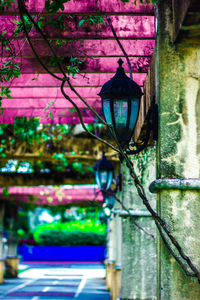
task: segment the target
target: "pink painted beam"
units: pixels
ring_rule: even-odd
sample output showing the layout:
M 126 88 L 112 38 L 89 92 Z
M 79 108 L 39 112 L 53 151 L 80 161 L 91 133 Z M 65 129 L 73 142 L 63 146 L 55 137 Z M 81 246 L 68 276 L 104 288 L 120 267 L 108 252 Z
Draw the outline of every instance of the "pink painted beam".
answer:
M 60 81 L 52 77 L 51 75 L 47 74 L 37 74 L 39 75 L 31 74 L 21 74 L 19 78 L 14 79 L 12 82 L 12 87 L 59 87 L 61 83 Z M 113 77 L 115 73 L 85 73 L 87 74 L 77 75 L 76 74 L 75 78 L 71 78 L 71 82 L 74 87 L 83 87 L 81 86 L 87 87 L 92 86 L 99 87 L 99 89 L 102 85 Z M 146 77 L 146 73 L 135 73 L 137 74 L 133 74 L 133 79 L 138 85 L 142 86 L 144 82 Z M 130 77 L 129 73 L 126 75 Z M 59 77 L 59 74 L 55 74 L 58 75 Z M 125 58 L 124 61 L 125 63 Z M 36 80 L 31 80 L 34 79 Z
M 25 88 L 12 88 L 11 93 L 13 99 L 9 100 L 14 102 L 14 98 L 20 98 L 22 99 L 27 98 L 33 98 L 33 102 L 35 98 L 44 98 L 46 97 L 48 102 L 48 97 L 50 97 L 56 99 L 57 97 L 60 98 L 63 96 L 61 92 L 60 88 L 54 87 L 41 87 L 29 88 L 23 87 Z M 98 88 L 94 87 L 77 87 L 76 89 L 79 94 L 83 97 L 87 98 L 88 97 L 97 98 L 97 94 L 101 91 L 101 87 Z M 70 88 L 66 87 L 65 89 L 65 93 L 71 97 L 77 97 L 74 93 Z
M 21 203 L 29 203 L 34 204 L 38 206 L 48 205 L 52 206 L 61 205 L 74 205 L 89 206 L 94 205 L 95 201 L 96 202 L 100 205 L 104 202 L 103 201 L 98 199 L 95 199 L 95 197 L 89 197 L 88 199 L 84 200 L 84 199 L 80 197 L 81 198 L 75 197 L 77 198 L 70 199 L 67 197 L 63 197 L 61 200 L 61 197 L 54 197 L 48 196 L 50 197 L 44 196 L 29 196 L 31 197 L 25 196 L 15 196 L 14 198 L 16 202 Z M 2 195 L 2 199 L 7 201 L 12 200 L 3 196 Z
M 123 54 L 116 41 L 107 39 L 108 40 L 87 40 L 75 41 L 71 43 L 64 44 L 62 47 L 56 46 L 56 41 L 52 42 L 52 45 L 56 51 L 56 55 L 65 57 L 69 56 L 73 53 L 75 54 L 77 51 L 77 56 L 80 57 L 91 56 L 96 57 L 113 56 L 122 56 Z M 152 40 L 120 40 L 126 52 L 129 57 L 134 56 L 152 56 L 153 51 L 155 42 Z M 23 40 L 19 41 L 19 40 L 14 42 L 15 51 L 18 57 L 24 56 L 27 57 L 35 57 L 33 52 L 28 43 Z M 33 44 L 36 48 L 40 56 L 51 56 L 52 54 L 49 48 L 44 41 L 39 39 L 37 40 L 33 40 Z M 10 55 L 10 51 L 4 51 L 3 56 L 6 57 Z M 80 49 L 80 52 L 75 49 Z
M 119 58 L 120 57 L 99 57 L 101 58 L 86 59 L 84 63 L 81 67 L 81 73 L 102 73 L 100 72 L 109 73 L 115 73 L 118 65 L 117 62 Z M 22 63 L 21 72 L 24 73 L 46 73 L 46 72 L 43 68 L 38 62 L 35 58 L 24 58 L 22 59 Z M 146 73 L 148 69 L 151 58 L 149 57 L 131 57 L 130 60 L 132 68 L 132 72 L 138 73 Z M 52 72 L 59 73 L 58 68 L 54 67 L 49 67 L 49 68 Z M 49 59 L 45 57 L 44 57 L 43 61 L 45 62 L 43 63 L 49 63 Z M 124 68 L 127 73 L 128 71 L 128 65 L 124 63 Z M 16 63 L 18 60 L 21 61 L 19 60 L 21 59 L 16 59 Z
M 65 13 L 101 13 L 99 12 L 114 13 L 153 13 L 153 6 L 151 5 L 143 5 L 139 4 L 135 7 L 132 2 L 127 3 L 123 3 L 122 1 L 115 0 L 111 1 L 101 0 L 96 1 L 94 0 L 81 1 L 75 0 L 70 0 L 72 1 L 66 3 L 65 6 Z M 44 3 L 46 1 L 36 0 L 29 0 L 27 6 L 28 4 L 28 8 L 32 11 L 43 11 Z
M 0 190 L 1 197 L 6 200 L 15 198 L 17 200 L 21 202 L 28 202 L 33 203 L 39 205 L 43 205 L 47 204 L 52 205 L 56 205 L 72 204 L 81 203 L 87 205 L 87 202 L 92 202 L 96 201 L 101 203 L 103 202 L 103 198 L 101 193 L 95 194 L 99 191 L 91 188 L 72 188 L 68 189 L 61 187 L 57 188 L 51 187 L 39 187 L 35 186 L 33 187 L 8 187 L 8 191 L 10 195 L 6 197 L 2 195 L 2 187 Z
M 80 119 L 77 117 L 54 117 L 53 115 L 53 118 L 47 117 L 40 117 L 40 123 L 43 124 L 80 124 Z M 15 117 L 1 116 L 0 117 L 0 124 L 13 124 L 15 119 Z M 87 124 L 94 123 L 94 118 L 92 117 L 83 117 L 83 122 Z
M 18 108 L 14 109 L 4 109 L 4 115 L 7 117 L 13 117 L 11 118 L 20 117 L 43 117 L 48 118 L 50 111 L 52 115 L 52 117 L 70 117 L 70 118 L 75 115 L 77 115 L 77 113 L 73 113 L 73 115 L 69 110 L 65 109 L 55 109 L 53 108 L 49 109 L 46 111 L 43 109 L 31 109 L 33 108 L 21 109 Z M 86 115 L 88 110 L 87 110 L 84 115 L 82 112 L 82 116 Z
M 105 0 L 97 0 L 99 1 L 93 0 L 82 1 L 76 0 L 71 0 L 65 4 L 65 8 L 64 13 L 70 14 L 85 13 L 114 13 L 118 14 L 121 13 L 149 14 L 153 14 L 154 10 L 152 5 L 144 5 L 138 4 L 136 7 L 131 0 L 129 3 L 123 3 L 122 1 L 116 0 L 109 1 Z M 33 13 L 39 13 L 44 12 L 44 8 L 45 0 L 28 0 L 27 2 L 26 0 L 26 5 L 29 11 Z M 13 5 L 14 8 L 15 6 L 15 15 L 17 11 L 17 5 Z M 11 9 L 6 10 L 12 13 Z M 63 13 L 62 11 L 59 12 Z
M 43 117 L 48 118 L 50 112 L 53 117 L 60 117 L 64 118 L 69 117 L 78 117 L 78 116 L 77 112 L 73 109 L 72 111 L 70 108 L 57 108 L 51 107 L 46 109 L 42 108 L 5 108 L 4 111 L 4 116 L 9 117 L 24 117 L 22 116 L 31 117 Z M 83 108 L 79 108 L 80 111 L 83 118 L 84 117 L 93 116 L 91 112 L 86 108 L 81 107 Z M 101 113 L 101 107 L 93 107 L 97 113 Z
M 63 103 L 68 101 L 63 97 L 63 96 L 59 87 L 13 87 L 11 90 L 11 94 L 13 98 L 14 99 L 7 100 L 7 103 L 12 103 L 10 102 L 15 101 L 15 98 L 22 99 L 32 98 L 31 102 L 32 100 L 33 102 L 35 97 L 37 99 L 42 98 L 46 98 L 49 103 L 48 99 L 53 97 L 56 101 L 57 98 L 63 98 Z M 99 91 L 100 93 L 101 87 L 76 87 L 76 91 L 83 97 L 86 98 L 84 99 L 90 98 L 101 99 L 98 96 Z M 76 94 L 68 87 L 65 87 L 64 90 L 67 95 L 73 98 L 77 98 Z M 80 103 L 79 99 L 78 101 L 78 105 Z
M 39 109 L 43 109 L 43 110 L 48 107 L 49 110 L 64 110 L 73 108 L 73 106 L 67 99 L 63 98 L 39 98 L 27 97 L 29 98 L 20 97 L 22 98 L 4 99 L 2 101 L 2 108 L 7 109 L 8 114 L 9 113 L 9 109 L 12 110 L 14 109 L 25 110 L 29 109 L 30 111 L 32 110 Z M 87 98 L 87 103 L 91 106 L 95 108 L 101 108 L 101 101 L 100 97 L 92 98 Z M 73 98 L 74 102 L 78 105 L 79 108 L 84 108 L 86 107 L 84 103 L 78 98 Z M 22 92 L 23 94 L 23 90 L 22 88 Z M 54 103 L 49 103 L 52 102 Z
M 56 30 L 55 25 L 48 25 L 45 29 L 46 35 L 51 39 L 76 39 L 74 40 L 83 39 L 104 39 L 113 38 L 112 32 L 109 26 L 100 25 L 97 27 L 93 25 L 88 25 L 86 22 L 79 30 L 78 24 L 82 17 L 75 18 L 72 22 L 72 18 L 68 19 L 66 17 L 66 24 L 64 24 L 64 29 L 62 32 L 58 27 Z M 138 16 L 127 15 L 123 16 L 111 16 L 112 23 L 117 35 L 119 38 L 134 39 L 140 39 L 144 38 L 153 39 L 154 37 L 154 16 Z M 12 23 L 16 17 L 12 17 L 4 16 L 0 16 L 0 31 L 6 31 L 6 37 L 13 37 L 13 32 L 15 28 L 15 24 Z M 39 33 L 35 31 L 29 34 L 32 38 L 36 38 L 41 37 Z M 24 38 L 22 33 L 19 38 Z

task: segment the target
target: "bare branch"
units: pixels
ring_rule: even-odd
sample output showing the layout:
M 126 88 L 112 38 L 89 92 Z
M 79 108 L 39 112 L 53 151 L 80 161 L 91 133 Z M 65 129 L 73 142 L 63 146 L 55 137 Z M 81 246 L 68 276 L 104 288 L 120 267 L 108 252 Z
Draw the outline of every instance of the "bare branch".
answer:
M 98 139 L 101 142 L 108 146 L 114 150 L 119 153 L 120 152 L 119 149 L 118 149 L 111 144 L 97 136 L 90 132 L 87 128 L 84 122 L 83 121 L 81 113 L 78 107 L 74 101 L 65 93 L 64 89 L 65 81 L 63 81 L 61 85 L 61 91 L 64 97 L 73 105 L 77 112 L 82 126 L 85 131 L 94 138 Z
M 108 23 L 115 38 L 117 42 L 125 57 L 127 61 L 127 63 L 129 67 L 129 71 L 131 80 L 133 80 L 132 72 L 131 67 L 130 61 L 127 54 L 122 45 L 120 41 L 117 36 L 112 24 L 111 20 L 109 16 L 105 17 L 107 18 Z

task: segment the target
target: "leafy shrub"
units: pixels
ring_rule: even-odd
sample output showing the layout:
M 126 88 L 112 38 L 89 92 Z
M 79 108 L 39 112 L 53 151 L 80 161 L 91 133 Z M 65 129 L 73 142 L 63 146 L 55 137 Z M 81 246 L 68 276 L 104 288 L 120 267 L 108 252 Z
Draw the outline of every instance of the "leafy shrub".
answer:
M 101 225 L 98 221 L 88 219 L 80 221 L 80 220 L 63 223 L 59 222 L 58 223 L 44 224 L 37 227 L 33 234 L 37 244 L 42 245 L 62 245 L 66 246 L 85 245 L 106 245 L 106 228 L 105 224 Z
M 106 237 L 105 233 L 85 232 L 76 230 L 71 232 L 65 231 L 49 230 L 47 230 L 42 232 L 39 236 L 39 245 L 45 245 L 72 246 L 82 246 L 91 245 L 89 246 L 98 245 L 105 245 L 106 243 Z

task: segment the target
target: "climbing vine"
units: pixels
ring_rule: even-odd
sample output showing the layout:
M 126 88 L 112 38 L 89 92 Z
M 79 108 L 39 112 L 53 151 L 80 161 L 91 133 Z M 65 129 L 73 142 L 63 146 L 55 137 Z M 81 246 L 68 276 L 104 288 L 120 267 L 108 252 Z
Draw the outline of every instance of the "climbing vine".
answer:
M 147 209 L 151 214 L 153 218 L 164 243 L 171 254 L 176 260 L 182 268 L 184 270 L 185 274 L 191 277 L 196 277 L 200 284 L 200 273 L 191 260 L 184 252 L 178 241 L 175 239 L 166 223 L 157 213 L 151 206 L 147 198 L 145 191 L 136 174 L 132 163 L 125 151 L 121 148 L 118 142 L 114 132 L 112 126 L 107 124 L 88 104 L 85 100 L 76 90 L 72 85 L 69 77 L 65 67 L 63 69 L 63 62 L 59 60 L 54 49 L 51 44 L 46 37 L 34 18 L 30 15 L 25 6 L 23 0 L 18 0 L 18 5 L 21 19 L 22 23 L 22 27 L 28 41 L 39 62 L 48 73 L 59 80 L 60 80 L 61 84 L 60 88 L 63 96 L 67 100 L 73 105 L 76 110 L 79 117 L 82 125 L 86 132 L 100 141 L 113 149 L 118 153 L 119 153 L 124 160 L 130 172 L 130 174 L 136 187 L 138 193 L 143 203 Z M 78 107 L 71 97 L 65 93 L 65 88 L 66 83 L 69 87 L 82 102 L 86 104 L 88 109 L 94 114 L 99 121 L 112 131 L 117 146 L 112 145 L 107 141 L 101 138 L 88 130 L 83 121 L 81 113 Z M 52 56 L 55 60 L 62 76 L 58 76 L 51 71 L 46 64 L 41 60 L 39 55 L 33 44 L 29 35 L 29 26 L 26 27 L 26 20 L 24 16 L 28 17 L 28 19 L 33 25 L 34 30 L 37 30 L 52 53 Z M 64 0 L 47 0 L 45 5 L 46 11 L 53 13 L 57 12 L 59 9 L 64 10 L 64 4 L 68 1 Z M 149 0 L 144 1 L 140 0 L 134 2 L 134 4 L 140 3 L 145 4 L 149 4 L 150 2 Z M 78 23 L 80 28 L 86 21 L 87 20 L 83 19 Z M 130 1 L 122 0 L 124 2 L 128 2 Z M 151 2 L 155 4 L 155 1 L 153 0 Z M 87 21 L 91 21 L 90 18 Z

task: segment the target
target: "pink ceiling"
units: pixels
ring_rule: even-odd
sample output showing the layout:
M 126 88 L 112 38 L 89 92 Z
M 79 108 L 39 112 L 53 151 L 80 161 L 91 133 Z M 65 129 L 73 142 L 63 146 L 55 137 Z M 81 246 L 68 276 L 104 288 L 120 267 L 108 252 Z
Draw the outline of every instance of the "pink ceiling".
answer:
M 119 0 L 108 1 L 104 0 L 90 0 L 84 1 L 72 0 L 66 3 L 64 12 L 59 13 L 67 18 L 63 31 L 55 30 L 50 24 L 46 29 L 46 33 L 50 39 L 75 39 L 74 44 L 68 43 L 66 47 L 56 47 L 56 52 L 59 57 L 69 57 L 72 47 L 76 48 L 81 46 L 82 51 L 79 55 L 80 59 L 84 59 L 84 63 L 81 67 L 81 73 L 71 80 L 72 84 L 76 87 L 77 91 L 88 101 L 91 106 L 101 112 L 101 106 L 100 99 L 97 95 L 103 84 L 113 76 L 117 67 L 117 62 L 120 57 L 123 57 L 120 49 L 113 37 L 112 33 L 108 25 L 106 27 L 102 25 L 96 27 L 85 24 L 77 31 L 78 22 L 82 18 L 82 14 L 99 13 L 110 16 L 117 34 L 129 57 L 131 62 L 134 80 L 142 87 L 154 47 L 154 24 L 153 7 L 150 5 L 142 5 L 134 6 L 132 0 L 128 3 L 124 3 Z M 19 79 L 15 79 L 12 83 L 12 99 L 3 99 L 2 104 L 5 114 L 0 116 L 0 123 L 13 123 L 15 117 L 25 116 L 30 117 L 41 117 L 41 123 L 80 123 L 77 115 L 72 109 L 72 105 L 63 97 L 60 91 L 60 82 L 46 73 L 36 60 L 28 43 L 24 37 L 20 36 L 18 40 L 13 42 L 16 49 L 17 56 L 16 60 L 22 61 L 22 74 Z M 0 31 L 8 30 L 7 36 L 11 37 L 14 27 L 12 20 L 19 17 L 16 9 L 14 15 L 10 11 L 5 15 L 0 16 Z M 88 111 L 84 105 L 66 85 L 65 91 L 76 103 L 82 109 L 84 121 L 87 123 L 95 122 L 93 116 Z M 41 58 L 45 61 L 50 54 L 49 49 L 46 47 L 38 34 L 34 32 L 32 35 L 33 42 L 37 49 Z M 26 4 L 30 12 L 36 14 L 43 13 L 44 1 L 38 0 L 28 0 Z M 54 67 L 50 67 L 51 71 L 56 72 L 59 76 L 59 70 Z M 125 71 L 128 72 L 128 68 L 126 63 L 124 63 Z M 53 117 L 49 118 L 49 112 L 51 112 Z M 4 52 L 5 60 L 8 53 Z

